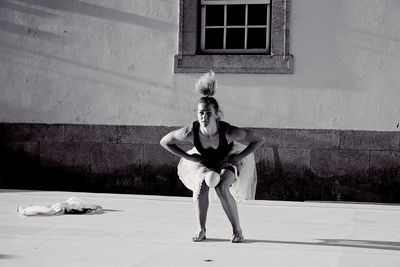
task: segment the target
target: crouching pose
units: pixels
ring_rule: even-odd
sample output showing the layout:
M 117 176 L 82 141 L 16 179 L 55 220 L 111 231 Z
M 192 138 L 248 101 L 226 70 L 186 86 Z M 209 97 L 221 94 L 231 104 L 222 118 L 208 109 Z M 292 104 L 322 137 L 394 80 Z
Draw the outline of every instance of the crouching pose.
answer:
M 214 187 L 233 229 L 233 235 L 231 241 L 235 243 L 243 242 L 244 238 L 239 219 L 238 211 L 235 199 L 254 199 L 256 179 L 254 156 L 253 152 L 264 143 L 264 138 L 258 135 L 254 131 L 233 126 L 221 120 L 221 113 L 218 102 L 213 96 L 216 88 L 216 81 L 213 71 L 202 76 L 196 84 L 196 89 L 203 95 L 197 103 L 197 120 L 189 125 L 169 133 L 162 138 L 160 143 L 165 149 L 181 158 L 178 167 L 178 176 L 185 186 L 193 191 L 193 196 L 198 224 L 198 231 L 192 239 L 195 243 L 206 239 L 206 221 L 209 202 L 209 188 Z M 195 146 L 187 152 L 178 146 L 184 142 L 190 143 Z

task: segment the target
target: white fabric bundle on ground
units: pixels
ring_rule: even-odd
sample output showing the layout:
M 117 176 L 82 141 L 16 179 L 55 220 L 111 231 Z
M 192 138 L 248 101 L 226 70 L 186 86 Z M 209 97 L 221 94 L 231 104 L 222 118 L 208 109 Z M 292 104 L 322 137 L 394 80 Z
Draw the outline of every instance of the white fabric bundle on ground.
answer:
M 47 215 L 70 214 L 81 214 L 88 213 L 101 210 L 101 206 L 95 204 L 89 203 L 79 198 L 76 197 L 72 197 L 67 200 L 63 202 L 58 202 L 51 206 L 42 206 L 34 205 L 23 208 L 19 206 L 16 211 L 21 215 L 25 216 L 42 215 Z

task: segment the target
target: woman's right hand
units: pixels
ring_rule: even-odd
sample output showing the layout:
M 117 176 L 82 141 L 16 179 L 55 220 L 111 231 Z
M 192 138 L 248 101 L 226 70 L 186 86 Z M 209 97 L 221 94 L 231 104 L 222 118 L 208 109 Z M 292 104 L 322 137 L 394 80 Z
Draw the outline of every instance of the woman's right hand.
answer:
M 193 162 L 200 163 L 207 166 L 208 164 L 209 166 L 209 162 L 205 159 L 204 158 L 204 157 L 197 153 L 192 153 L 194 154 L 189 155 L 188 159 L 187 157 L 186 159 Z
M 204 161 L 202 156 L 200 154 L 194 153 L 193 154 L 189 154 L 189 157 L 188 155 L 187 160 L 198 163 L 200 163 Z

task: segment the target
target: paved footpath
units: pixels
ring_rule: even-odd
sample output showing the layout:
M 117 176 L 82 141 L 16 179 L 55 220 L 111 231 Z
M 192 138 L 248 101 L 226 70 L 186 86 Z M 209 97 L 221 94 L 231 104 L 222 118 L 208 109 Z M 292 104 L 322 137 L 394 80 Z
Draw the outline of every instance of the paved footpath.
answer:
M 370 267 L 400 267 L 400 205 L 388 205 L 302 202 L 258 201 L 250 201 L 238 205 L 246 240 L 243 244 L 233 244 L 228 241 L 232 231 L 219 203 L 213 202 L 210 206 L 207 229 L 207 241 L 193 244 L 190 239 L 196 228 L 192 198 L 134 195 L 64 192 L 0 190 L 0 266 L 205 266 L 255 266 L 322 267 L 327 266 Z M 68 215 L 23 217 L 15 212 L 16 206 L 49 205 L 66 200 L 72 196 L 78 197 L 87 201 L 101 205 L 104 211 L 89 215 Z

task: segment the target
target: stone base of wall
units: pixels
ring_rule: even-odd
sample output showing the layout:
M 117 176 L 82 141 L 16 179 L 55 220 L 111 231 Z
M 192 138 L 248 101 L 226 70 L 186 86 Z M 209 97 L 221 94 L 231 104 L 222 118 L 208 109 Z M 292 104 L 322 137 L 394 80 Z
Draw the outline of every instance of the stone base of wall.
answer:
M 73 125 L 65 125 L 0 123 L 0 157 L 2 164 L 0 172 L 0 188 L 126 193 L 190 196 L 191 192 L 182 185 L 176 174 L 176 168 L 179 158 L 165 151 L 159 144 L 161 137 L 177 127 L 145 126 Z M 266 137 L 267 141 L 256 153 L 258 180 L 256 199 L 289 200 L 356 201 L 400 203 L 400 133 L 396 132 L 289 129 L 260 129 L 255 129 Z

